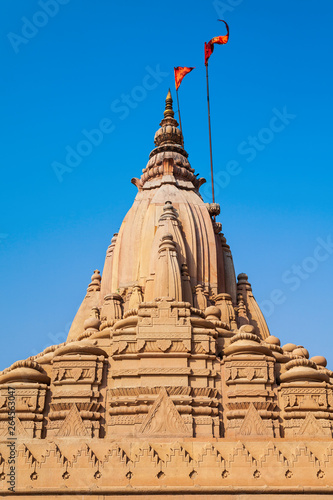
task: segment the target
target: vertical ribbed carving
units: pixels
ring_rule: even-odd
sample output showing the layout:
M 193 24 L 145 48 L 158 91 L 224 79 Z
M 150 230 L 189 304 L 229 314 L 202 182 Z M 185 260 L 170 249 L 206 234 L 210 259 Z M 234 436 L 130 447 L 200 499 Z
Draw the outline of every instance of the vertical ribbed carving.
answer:
M 158 252 L 158 259 L 156 267 L 155 284 L 154 292 L 155 298 L 167 297 L 178 301 L 182 301 L 182 295 L 181 276 L 176 247 L 172 234 L 166 233 L 161 239 Z
M 249 319 L 250 324 L 255 327 L 255 333 L 263 339 L 267 338 L 270 334 L 267 324 L 263 315 L 254 297 L 252 291 L 252 287 L 248 281 L 248 277 L 245 273 L 238 274 L 238 284 L 237 286 L 238 292 L 242 294 L 247 310 L 247 315 Z

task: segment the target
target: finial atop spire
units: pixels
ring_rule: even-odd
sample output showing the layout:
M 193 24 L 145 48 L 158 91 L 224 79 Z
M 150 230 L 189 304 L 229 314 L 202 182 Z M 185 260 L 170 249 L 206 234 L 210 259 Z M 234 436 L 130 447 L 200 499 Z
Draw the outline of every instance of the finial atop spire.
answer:
M 131 182 L 137 186 L 139 190 L 150 189 L 151 183 L 156 181 L 160 183 L 173 183 L 176 181 L 179 187 L 184 187 L 198 191 L 199 187 L 206 181 L 202 178 L 198 179 L 190 165 L 187 159 L 188 155 L 184 148 L 184 144 L 182 132 L 178 127 L 178 121 L 174 118 L 173 103 L 170 89 L 169 88 L 165 101 L 165 107 L 163 119 L 160 123 L 160 127 L 155 134 L 154 141 L 155 147 L 151 152 L 149 156 L 149 161 L 140 179 L 134 178 Z M 183 181 L 178 184 L 178 179 Z M 147 181 L 150 184 L 146 185 Z
M 173 104 L 170 88 L 169 88 L 167 96 L 165 102 L 166 104 L 164 114 L 164 118 L 168 118 L 169 117 L 174 118 L 174 113 L 172 104 Z
M 170 89 L 169 88 L 165 101 L 165 107 L 163 119 L 160 123 L 160 127 L 155 134 L 154 140 L 155 148 L 150 152 L 149 161 L 140 179 L 134 178 L 131 182 L 137 186 L 140 191 L 148 188 L 152 185 L 157 185 L 150 183 L 156 181 L 160 183 L 173 183 L 177 182 L 179 187 L 184 187 L 198 191 L 199 187 L 206 181 L 202 178 L 198 179 L 190 165 L 187 159 L 188 155 L 184 148 L 184 143 L 182 133 L 178 126 L 178 122 L 174 117 L 174 113 L 172 105 L 173 102 Z M 178 184 L 178 179 L 182 181 Z
M 181 131 L 178 127 L 178 123 L 174 117 L 174 113 L 172 105 L 173 102 L 170 89 L 169 88 L 166 98 L 165 103 L 165 107 L 164 116 L 160 124 L 160 129 L 156 132 L 154 140 L 155 146 L 159 147 L 162 146 L 164 147 L 164 151 L 167 150 L 173 151 L 172 147 L 176 147 L 177 151 L 184 155 L 186 158 L 187 154 L 183 149 L 183 139 Z M 157 155 L 158 150 L 155 148 L 152 153 Z

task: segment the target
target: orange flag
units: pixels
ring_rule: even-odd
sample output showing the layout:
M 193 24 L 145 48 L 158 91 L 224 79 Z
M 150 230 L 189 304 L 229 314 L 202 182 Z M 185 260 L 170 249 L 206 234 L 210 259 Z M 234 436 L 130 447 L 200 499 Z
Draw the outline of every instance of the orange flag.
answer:
M 175 67 L 174 69 L 175 81 L 175 85 L 177 91 L 184 77 L 195 68 L 193 67 Z
M 223 20 L 218 20 L 222 22 L 226 25 L 227 33 L 227 35 L 214 37 L 207 43 L 205 43 L 205 65 L 207 66 L 209 58 L 213 52 L 214 48 L 214 44 L 225 44 L 228 42 L 229 36 L 229 27 L 227 23 Z

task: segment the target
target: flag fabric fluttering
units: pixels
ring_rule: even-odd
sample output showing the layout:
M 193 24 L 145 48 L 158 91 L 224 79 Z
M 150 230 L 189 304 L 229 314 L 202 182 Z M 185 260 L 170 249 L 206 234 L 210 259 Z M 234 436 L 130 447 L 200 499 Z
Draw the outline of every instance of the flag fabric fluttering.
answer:
M 184 77 L 195 68 L 193 67 L 174 67 L 175 83 L 176 90 L 178 91 L 178 89 Z
M 227 34 L 223 36 L 218 36 L 213 38 L 207 43 L 205 43 L 205 63 L 206 67 L 208 65 L 208 61 L 214 49 L 214 44 L 225 44 L 228 42 L 229 36 L 229 27 L 227 23 L 223 20 L 218 20 L 225 24 L 227 30 Z

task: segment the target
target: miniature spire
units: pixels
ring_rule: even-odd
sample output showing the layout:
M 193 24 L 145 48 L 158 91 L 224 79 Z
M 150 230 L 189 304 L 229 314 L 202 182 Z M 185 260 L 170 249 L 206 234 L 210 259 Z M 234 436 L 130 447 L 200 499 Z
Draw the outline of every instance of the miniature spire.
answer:
M 101 278 L 99 270 L 95 270 L 93 275 L 91 277 L 91 282 L 88 287 L 87 291 L 100 291 Z
M 165 297 L 172 299 L 178 302 L 182 300 L 182 289 L 181 276 L 176 243 L 174 242 L 173 235 L 169 233 L 165 233 L 162 237 L 160 241 L 158 253 L 158 260 L 156 268 L 155 283 L 155 299 Z
M 237 288 L 238 294 L 242 294 L 244 303 L 247 311 L 247 315 L 249 322 L 255 329 L 255 333 L 261 337 L 262 339 L 266 339 L 270 334 L 268 327 L 262 312 L 259 307 L 253 295 L 251 285 L 248 281 L 248 276 L 244 273 L 242 273 L 237 276 L 238 281 Z

